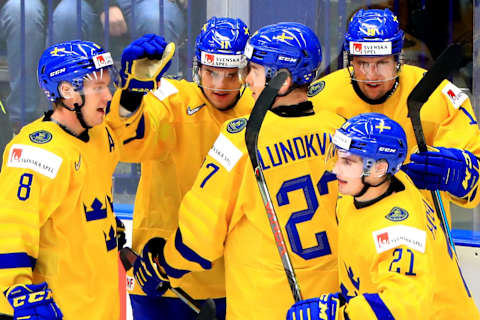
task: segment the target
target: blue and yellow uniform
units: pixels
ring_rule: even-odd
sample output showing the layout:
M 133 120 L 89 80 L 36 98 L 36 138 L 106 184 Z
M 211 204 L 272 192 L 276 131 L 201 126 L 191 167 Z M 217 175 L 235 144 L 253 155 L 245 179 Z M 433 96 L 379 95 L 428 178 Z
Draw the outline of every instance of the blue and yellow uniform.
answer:
M 338 201 L 337 212 L 339 223 L 338 253 L 340 286 L 342 295 L 347 299 L 346 312 L 351 319 L 480 319 L 480 314 L 465 283 L 455 259 L 455 253 L 450 251 L 435 212 L 405 173 L 400 172 L 395 175 L 391 187 L 394 193 L 368 206 L 356 206 L 352 196 L 344 196 Z M 358 232 L 359 225 L 363 231 Z
M 47 282 L 55 301 L 66 319 L 118 319 L 120 314 L 119 294 L 118 258 L 115 217 L 112 210 L 112 175 L 119 158 L 119 150 L 115 135 L 109 127 L 103 124 L 89 130 L 87 135 L 78 138 L 66 132 L 56 123 L 39 119 L 23 128 L 19 134 L 9 143 L 4 153 L 2 170 L 0 174 L 0 188 L 2 192 L 0 199 L 0 287 L 1 292 L 14 284 L 26 284 Z M 12 314 L 12 309 L 2 294 L 0 312 Z
M 407 98 L 415 86 L 422 78 L 426 70 L 418 67 L 403 64 L 399 72 L 398 85 L 392 94 L 382 103 L 373 105 L 366 102 L 359 97 L 351 83 L 351 77 L 348 69 L 339 70 L 324 77 L 311 85 L 309 93 L 310 99 L 317 108 L 329 110 L 337 113 L 348 119 L 361 113 L 372 112 L 382 113 L 400 124 L 406 132 L 409 151 L 407 158 L 416 150 L 416 142 L 411 120 L 407 116 Z M 468 150 L 476 156 L 480 158 L 480 133 L 475 115 L 468 96 L 448 80 L 444 80 L 432 94 L 421 110 L 420 115 L 427 145 L 455 148 Z M 450 221 L 450 203 L 471 209 L 480 203 L 480 195 L 475 186 L 465 198 L 458 198 L 446 192 L 441 192 L 448 218 Z M 422 191 L 425 197 L 431 201 L 430 191 Z M 461 139 L 458 138 L 461 132 Z
M 212 263 L 223 255 L 226 269 L 227 319 L 283 319 L 293 299 L 278 252 L 266 212 L 257 185 L 245 143 L 246 118 L 238 118 L 225 124 L 202 166 L 190 191 L 186 193 L 179 210 L 179 227 L 167 242 L 164 253 L 168 266 L 167 271 L 173 285 L 186 274 L 185 270 L 198 271 L 212 268 Z M 322 292 L 334 291 L 337 287 L 337 227 L 334 213 L 337 195 L 337 187 L 335 177 L 325 172 L 324 157 L 335 128 L 343 123 L 344 119 L 330 112 L 322 111 L 314 115 L 294 117 L 283 117 L 269 111 L 265 117 L 259 137 L 258 146 L 260 161 L 286 243 L 304 297 L 313 297 Z
M 218 110 L 210 103 L 196 83 L 185 81 L 162 79 L 159 89 L 146 94 L 138 111 L 129 117 L 123 118 L 119 116 L 119 108 L 121 91 L 117 91 L 112 99 L 111 110 L 107 117 L 107 121 L 119 135 L 125 137 L 123 143 L 122 160 L 130 162 L 141 162 L 142 173 L 137 192 L 134 210 L 132 248 L 140 253 L 146 242 L 153 237 L 168 238 L 178 226 L 178 208 L 183 197 L 190 188 L 206 155 L 219 133 L 222 123 L 230 119 L 249 113 L 253 105 L 253 101 L 247 88 L 234 107 L 227 110 Z M 211 270 L 200 273 L 193 273 L 187 276 L 179 286 L 196 299 L 216 298 L 225 297 L 225 288 L 223 259 L 219 259 Z M 144 294 L 140 286 L 134 286 L 128 289 L 135 294 Z M 176 297 L 173 293 L 168 292 L 165 296 Z

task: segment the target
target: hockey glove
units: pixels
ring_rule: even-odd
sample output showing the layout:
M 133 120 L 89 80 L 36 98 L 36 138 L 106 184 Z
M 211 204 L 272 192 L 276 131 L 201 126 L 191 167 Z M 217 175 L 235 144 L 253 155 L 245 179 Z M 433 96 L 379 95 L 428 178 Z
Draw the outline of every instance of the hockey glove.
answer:
M 315 298 L 303 300 L 296 303 L 288 310 L 287 315 L 287 320 L 311 320 L 315 319 L 332 320 L 339 320 L 339 309 L 341 305 L 339 293 L 333 294 L 324 294 L 319 297 L 321 298 Z
M 126 243 L 126 239 L 125 226 L 123 222 L 118 217 L 114 217 L 116 218 L 116 232 L 117 246 L 118 250 L 121 250 L 124 246 Z
M 142 288 L 145 293 L 150 296 L 157 297 L 162 296 L 170 286 L 168 280 L 166 273 L 158 262 L 159 258 L 163 261 L 163 250 L 166 241 L 161 238 L 152 238 L 145 244 L 141 257 L 137 258 L 133 265 L 134 269 L 134 276 L 137 282 Z
M 175 50 L 175 44 L 172 42 L 167 44 L 164 38 L 153 34 L 145 34 L 125 48 L 122 54 L 120 74 L 120 78 L 116 83 L 118 89 L 141 92 L 145 93 L 158 88 L 158 83 L 163 74 L 168 70 Z
M 63 315 L 59 308 L 53 300 L 52 293 L 46 282 L 37 285 L 33 284 L 28 285 L 22 284 L 13 286 L 4 291 L 4 294 L 13 308 L 14 312 L 14 319 L 17 320 L 23 319 L 34 320 L 43 320 L 47 319 L 51 320 L 62 319 Z
M 410 158 L 411 162 L 401 167 L 410 177 L 418 189 L 438 190 L 447 191 L 454 196 L 462 198 L 469 194 L 478 185 L 479 173 L 479 167 L 477 158 L 469 151 L 452 148 L 437 147 L 435 151 L 430 151 L 412 154 Z

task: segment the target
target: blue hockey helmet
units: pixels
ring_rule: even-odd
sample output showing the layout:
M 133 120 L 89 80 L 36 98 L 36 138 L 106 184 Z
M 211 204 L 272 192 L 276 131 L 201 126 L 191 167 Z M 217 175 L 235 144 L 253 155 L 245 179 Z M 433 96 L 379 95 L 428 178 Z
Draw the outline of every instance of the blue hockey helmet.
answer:
M 239 68 L 241 59 L 245 45 L 250 35 L 248 27 L 241 19 L 224 17 L 212 17 L 204 24 L 199 35 L 197 36 L 195 46 L 195 59 L 197 63 L 216 67 Z
M 72 84 L 75 90 L 82 90 L 85 77 L 89 74 L 100 70 L 112 68 L 113 64 L 113 60 L 111 54 L 95 43 L 88 41 L 74 40 L 53 45 L 46 49 L 40 58 L 38 66 L 37 75 L 39 84 L 50 101 L 56 101 L 61 96 L 58 90 L 59 84 L 64 81 Z
M 363 175 L 368 176 L 373 165 L 380 160 L 385 160 L 388 164 L 387 173 L 394 175 L 400 168 L 407 155 L 407 142 L 406 135 L 402 127 L 395 121 L 382 114 L 376 113 L 364 113 L 351 118 L 343 124 L 341 128 L 336 131 L 332 141 L 336 148 L 359 156 L 363 158 Z
M 372 9 L 366 10 L 362 9 L 355 13 L 348 26 L 348 30 L 344 37 L 344 51 L 350 55 L 377 56 L 400 54 L 403 48 L 404 32 L 400 29 L 397 17 L 387 8 L 382 10 L 378 9 Z
M 263 27 L 251 36 L 245 48 L 245 55 L 248 60 L 263 66 L 265 69 L 267 79 L 271 79 L 277 70 L 282 69 L 288 69 L 291 74 L 293 82 L 298 85 L 308 84 L 315 80 L 317 69 L 319 68 L 322 58 L 321 46 L 318 38 L 314 32 L 308 27 L 300 23 L 290 22 L 284 22 Z

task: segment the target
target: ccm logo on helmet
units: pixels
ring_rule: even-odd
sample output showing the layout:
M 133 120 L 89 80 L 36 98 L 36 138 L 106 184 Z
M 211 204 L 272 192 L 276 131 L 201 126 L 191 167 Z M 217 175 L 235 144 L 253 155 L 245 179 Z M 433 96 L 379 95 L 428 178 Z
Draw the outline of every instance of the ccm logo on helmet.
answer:
M 66 68 L 63 68 L 59 69 L 50 73 L 50 77 L 52 77 L 62 73 L 66 71 Z
M 281 56 L 277 59 L 280 61 L 292 62 L 296 62 L 296 60 L 298 59 L 289 57 Z
M 379 151 L 381 152 L 392 153 L 396 152 L 396 149 L 385 147 L 379 147 Z

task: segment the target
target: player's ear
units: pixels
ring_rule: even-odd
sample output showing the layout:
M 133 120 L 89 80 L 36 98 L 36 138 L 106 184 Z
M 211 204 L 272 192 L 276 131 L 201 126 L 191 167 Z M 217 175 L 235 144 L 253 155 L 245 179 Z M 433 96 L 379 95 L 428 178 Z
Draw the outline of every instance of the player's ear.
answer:
M 384 160 L 380 160 L 376 162 L 371 174 L 374 177 L 380 177 L 384 176 L 387 172 L 388 168 L 388 162 Z
M 283 84 L 280 88 L 279 90 L 279 94 L 280 96 L 286 94 L 291 85 L 293 85 L 293 81 L 292 80 L 291 75 L 289 75 Z
M 58 89 L 61 97 L 66 100 L 73 98 L 74 89 L 72 84 L 68 82 L 61 82 Z

